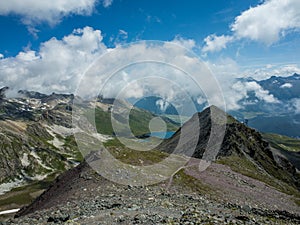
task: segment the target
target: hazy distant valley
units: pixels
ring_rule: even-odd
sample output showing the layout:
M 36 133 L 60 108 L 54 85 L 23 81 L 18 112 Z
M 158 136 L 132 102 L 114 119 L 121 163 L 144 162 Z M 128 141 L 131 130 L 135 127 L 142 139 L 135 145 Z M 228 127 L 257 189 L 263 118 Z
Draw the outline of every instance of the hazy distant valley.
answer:
M 256 80 L 250 77 L 236 79 L 232 89 L 241 89 L 245 91 L 245 96 L 238 101 L 239 109 L 229 109 L 228 113 L 232 115 L 241 122 L 245 122 L 246 120 L 249 126 L 258 130 L 261 132 L 281 134 L 292 137 L 299 137 L 300 123 L 299 103 L 300 89 L 300 74 L 292 74 L 286 77 L 274 76 L 264 80 Z M 154 96 L 144 98 L 136 102 L 137 107 L 143 108 L 154 113 L 160 115 L 162 114 L 177 115 L 181 113 L 179 108 L 179 113 L 174 106 L 163 101 L 163 99 Z M 208 102 L 206 101 L 200 103 L 194 98 L 194 104 L 198 111 L 201 111 L 207 107 Z M 262 97 L 262 93 L 271 96 L 267 101 Z

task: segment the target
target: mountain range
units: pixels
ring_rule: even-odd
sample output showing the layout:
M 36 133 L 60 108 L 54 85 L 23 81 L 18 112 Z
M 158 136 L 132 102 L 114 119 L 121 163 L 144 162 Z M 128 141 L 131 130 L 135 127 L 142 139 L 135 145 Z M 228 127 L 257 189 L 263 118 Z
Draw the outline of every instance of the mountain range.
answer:
M 41 181 L 50 182 L 60 173 L 69 169 L 80 163 L 84 159 L 79 151 L 74 136 L 74 132 L 80 132 L 81 128 L 73 126 L 72 119 L 72 112 L 73 102 L 75 97 L 71 94 L 59 94 L 53 93 L 49 95 L 31 91 L 19 91 L 17 98 L 5 98 L 5 92 L 9 89 L 6 87 L 0 90 L 1 95 L 0 104 L 0 132 L 1 137 L 0 142 L 0 193 L 8 191 L 14 187 L 27 184 L 36 185 L 41 183 Z M 98 101 L 95 103 L 82 100 L 78 99 L 85 108 L 85 112 L 88 119 L 92 122 L 91 114 L 95 108 L 96 122 L 97 130 L 102 134 L 97 137 L 102 141 L 112 138 L 114 132 L 110 121 L 112 104 L 109 104 Z M 137 108 L 132 108 L 130 116 L 132 131 L 136 136 L 150 133 L 148 125 L 149 121 L 155 116 L 151 113 Z M 165 117 L 168 130 L 177 130 L 178 124 Z M 123 117 L 117 117 L 116 122 L 124 121 Z M 124 105 L 124 109 L 131 105 Z
M 153 164 L 167 157 L 177 148 L 182 152 L 176 152 L 178 161 L 185 160 L 191 143 L 196 143 L 196 150 L 185 166 L 177 170 L 170 178 L 155 185 L 147 186 L 124 185 L 115 183 L 100 176 L 85 162 L 59 176 L 49 188 L 31 204 L 17 213 L 17 218 L 12 222 L 25 221 L 32 222 L 34 218 L 38 218 L 42 221 L 62 222 L 66 221 L 93 224 L 101 223 L 106 224 L 120 224 L 141 223 L 145 224 L 168 223 L 182 223 L 186 222 L 222 224 L 226 223 L 249 224 L 254 222 L 261 223 L 273 222 L 295 224 L 299 222 L 299 207 L 296 203 L 299 198 L 299 173 L 296 167 L 300 162 L 290 162 L 287 157 L 281 154 L 256 131 L 239 122 L 216 107 L 212 106 L 200 113 L 196 114 L 188 121 L 169 139 L 162 142 L 158 149 L 150 152 L 136 152 L 121 145 L 112 140 L 107 145 L 117 159 L 132 165 L 142 165 L 144 161 Z M 199 171 L 199 164 L 212 158 L 207 152 L 208 139 L 212 125 L 227 126 L 224 138 L 214 160 L 205 171 Z M 200 122 L 200 135 L 193 136 L 195 125 Z M 184 141 L 179 141 L 183 129 L 191 135 L 184 136 Z M 173 160 L 174 165 L 171 163 L 166 166 L 172 167 L 177 163 Z M 226 120 L 221 120 L 222 116 L 226 116 Z M 124 172 L 118 176 L 127 176 Z M 72 210 L 73 206 L 77 210 Z
M 129 121 L 133 135 L 137 137 L 150 132 L 149 125 L 150 121 L 158 116 L 145 110 L 134 107 L 128 102 L 120 102 L 121 108 L 117 109 L 113 107 L 112 102 L 101 99 L 94 101 L 83 100 L 73 95 L 50 94 L 46 95 L 36 92 L 20 91 L 18 98 L 5 98 L 5 88 L 1 90 L 0 117 L 1 129 L 0 152 L 1 180 L 0 211 L 23 207 L 13 219 L 0 214 L 0 219 L 6 220 L 5 224 L 17 224 L 26 223 L 31 224 L 60 223 L 64 222 L 90 224 L 122 224 L 142 223 L 146 224 L 169 223 L 181 224 L 186 222 L 222 224 L 266 223 L 271 222 L 297 224 L 300 220 L 299 208 L 300 196 L 300 169 L 299 140 L 273 134 L 262 134 L 214 106 L 209 107 L 193 116 L 180 127 L 172 120 L 162 116 L 169 131 L 176 131 L 171 138 L 164 140 L 152 151 L 140 151 L 131 149 L 118 141 L 111 123 L 111 115 L 121 125 L 125 119 L 122 115 L 114 114 L 114 110 L 130 110 Z M 99 135 L 92 135 L 93 140 L 101 141 L 115 158 L 129 166 L 143 166 L 160 164 L 167 171 L 169 167 L 172 172 L 168 178 L 163 170 L 154 170 L 155 174 L 147 173 L 143 179 L 151 179 L 152 175 L 166 177 L 160 182 L 149 186 L 120 184 L 103 177 L 90 167 L 90 163 L 102 154 L 93 151 L 83 156 L 79 151 L 73 133 L 82 132 L 82 127 L 75 127 L 71 120 L 74 98 L 83 106 L 83 114 L 86 118 L 87 123 L 95 124 Z M 129 172 L 122 169 L 115 171 L 114 176 L 126 180 Z M 154 140 L 149 137 L 145 139 L 136 139 L 137 143 L 150 143 Z M 163 159 L 171 158 L 166 165 Z M 95 108 L 95 119 L 91 113 Z
M 241 109 L 235 110 L 229 110 L 228 112 L 241 122 L 247 121 L 249 126 L 258 130 L 261 132 L 276 133 L 293 137 L 300 137 L 300 112 L 299 107 L 300 103 L 300 75 L 296 73 L 288 77 L 272 76 L 270 78 L 263 80 L 259 80 L 249 77 L 236 79 L 234 83 L 244 86 L 253 85 L 257 88 L 261 88 L 262 93 L 270 95 L 274 100 L 270 101 L 266 101 L 258 94 L 257 94 L 255 89 L 243 87 L 246 91 L 246 96 L 245 96 L 237 102 Z M 181 114 L 180 109 L 178 112 L 172 104 L 158 97 L 150 96 L 136 101 L 131 101 L 138 107 L 152 112 L 159 115 L 167 114 L 176 115 Z M 198 104 L 197 98 L 193 100 L 196 110 L 201 111 L 208 106 L 204 103 Z

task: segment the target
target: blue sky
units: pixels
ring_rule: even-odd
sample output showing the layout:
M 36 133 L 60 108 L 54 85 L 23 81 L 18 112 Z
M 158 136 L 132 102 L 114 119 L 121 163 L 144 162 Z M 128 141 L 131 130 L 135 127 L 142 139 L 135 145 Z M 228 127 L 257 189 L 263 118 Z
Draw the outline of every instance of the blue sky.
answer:
M 104 42 L 108 45 L 112 46 L 110 39 L 118 36 L 119 30 L 125 30 L 128 34 L 127 42 L 133 41 L 137 39 L 149 40 L 159 40 L 170 41 L 177 35 L 187 38 L 191 38 L 201 45 L 205 37 L 213 33 L 220 34 L 227 34 L 229 26 L 233 21 L 242 11 L 246 10 L 251 6 L 257 5 L 258 0 L 234 1 L 206 0 L 196 1 L 183 1 L 179 0 L 169 1 L 153 1 L 143 0 L 139 1 L 125 0 L 114 0 L 111 5 L 105 8 L 100 2 L 94 4 L 96 8 L 91 15 L 68 15 L 55 25 L 50 25 L 43 21 L 33 27 L 39 31 L 36 37 L 29 32 L 26 25 L 21 22 L 23 16 L 19 14 L 11 12 L 11 14 L 1 16 L 0 19 L 1 28 L 6 31 L 0 36 L 0 52 L 6 56 L 14 56 L 25 47 L 29 46 L 33 49 L 37 50 L 41 42 L 47 41 L 52 37 L 56 37 L 59 39 L 66 35 L 71 33 L 74 29 L 89 26 L 102 31 L 104 36 Z
M 300 0 L 294 0 L 198 0 L 189 1 L 169 0 L 84 0 L 79 1 L 65 0 L 40 1 L 36 0 L 11 0 L 2 2 L 0 6 L 0 25 L 3 32 L 0 36 L 0 86 L 6 85 L 36 90 L 66 92 L 74 90 L 68 88 L 66 83 L 75 85 L 78 80 L 78 75 L 91 63 L 94 58 L 119 45 L 141 40 L 155 40 L 175 42 L 188 48 L 194 52 L 205 62 L 221 81 L 229 83 L 238 77 L 252 76 L 258 79 L 264 79 L 272 75 L 287 76 L 299 71 L 300 45 Z
M 123 43 L 138 40 L 156 40 L 169 41 L 173 40 L 175 36 L 180 36 L 187 39 L 194 39 L 200 49 L 204 45 L 204 40 L 207 36 L 212 34 L 221 35 L 230 35 L 230 25 L 234 22 L 235 18 L 251 7 L 255 7 L 262 2 L 259 0 L 247 0 L 243 1 L 233 0 L 229 1 L 221 0 L 181 1 L 177 0 L 171 1 L 153 1 L 143 0 L 139 1 L 121 0 L 114 0 L 110 5 L 106 7 L 99 1 L 94 3 L 95 8 L 90 15 L 78 15 L 71 13 L 59 19 L 61 21 L 54 24 L 50 24 L 46 21 L 40 21 L 27 25 L 21 22 L 24 16 L 19 13 L 11 11 L 10 13 L 0 16 L 0 22 L 2 30 L 5 30 L 0 37 L 0 53 L 7 57 L 14 56 L 24 49 L 30 48 L 34 50 L 38 50 L 41 43 L 46 41 L 53 37 L 60 39 L 64 36 L 70 34 L 74 29 L 81 28 L 88 26 L 101 30 L 104 37 L 104 43 L 108 46 L 113 47 L 115 42 Z M 254 42 L 248 39 L 231 44 L 225 50 L 208 55 L 208 58 L 215 59 L 219 57 L 230 57 L 240 62 L 241 66 L 259 66 L 260 64 L 285 63 L 298 63 L 300 44 L 299 32 L 292 32 L 284 38 L 269 46 L 259 42 Z M 29 32 L 28 27 L 38 30 L 35 35 Z M 120 34 L 121 29 L 127 33 L 126 38 Z M 198 53 L 199 49 L 193 49 Z

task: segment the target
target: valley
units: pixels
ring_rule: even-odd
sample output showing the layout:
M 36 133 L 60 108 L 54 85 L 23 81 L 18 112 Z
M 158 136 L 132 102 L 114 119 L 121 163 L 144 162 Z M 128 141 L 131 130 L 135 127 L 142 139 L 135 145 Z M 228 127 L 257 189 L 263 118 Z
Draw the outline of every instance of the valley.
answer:
M 61 222 L 65 221 L 91 224 L 104 223 L 131 223 L 136 220 L 145 223 L 181 223 L 187 219 L 205 223 L 267 223 L 288 221 L 292 224 L 299 222 L 300 195 L 299 190 L 299 140 L 274 134 L 261 134 L 236 120 L 216 107 L 212 106 L 193 116 L 179 128 L 178 123 L 166 117 L 162 117 L 167 125 L 167 130 L 175 133 L 170 138 L 163 140 L 145 135 L 142 140 L 146 138 L 147 142 L 137 142 L 137 146 L 156 146 L 152 151 L 142 151 L 131 149 L 120 142 L 114 132 L 110 119 L 112 114 L 111 104 L 79 100 L 84 108 L 82 112 L 91 124 L 95 123 L 99 135 L 90 135 L 91 140 L 99 140 L 115 159 L 133 168 L 160 164 L 165 171 L 156 170 L 145 174 L 145 181 L 153 176 L 166 176 L 161 182 L 148 186 L 122 185 L 105 179 L 90 167 L 90 160 L 96 160 L 101 154 L 95 158 L 93 151 L 82 154 L 78 148 L 73 132 L 82 132 L 83 127 L 73 127 L 71 120 L 73 95 L 45 95 L 37 93 L 31 93 L 16 99 L 2 99 L 1 130 L 3 137 L 1 141 L 2 181 L 1 179 L 0 211 L 13 210 L 0 216 L 1 220 L 7 220 L 6 224 L 15 224 L 25 220 L 29 223 Z M 130 139 L 150 133 L 148 123 L 157 116 L 143 109 L 131 108 L 130 123 L 133 135 Z M 212 125 L 217 131 L 226 126 L 224 138 L 220 143 L 220 149 L 212 154 L 208 147 L 210 134 Z M 115 174 L 121 179 L 126 179 L 126 170 L 122 169 Z M 188 153 L 190 144 L 195 143 L 195 150 L 192 155 Z M 121 125 L 125 118 L 115 117 Z M 181 141 L 181 132 L 189 134 Z M 199 122 L 199 133 L 193 131 Z M 95 121 L 91 118 L 95 107 Z M 14 219 L 10 217 L 15 214 L 19 217 Z M 123 110 L 131 106 L 126 103 Z M 200 171 L 201 165 L 206 169 Z M 164 161 L 171 156 L 172 160 Z M 28 102 L 36 102 L 30 106 Z M 109 221 L 106 215 L 111 215 Z M 157 210 L 151 211 L 154 206 Z M 73 207 L 77 207 L 74 212 Z

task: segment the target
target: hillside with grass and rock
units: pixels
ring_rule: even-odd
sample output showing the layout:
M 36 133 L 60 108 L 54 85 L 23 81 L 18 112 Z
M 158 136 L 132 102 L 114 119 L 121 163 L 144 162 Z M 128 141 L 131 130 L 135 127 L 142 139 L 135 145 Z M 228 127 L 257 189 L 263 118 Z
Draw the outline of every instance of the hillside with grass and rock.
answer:
M 121 126 L 125 119 L 121 114 L 113 114 L 113 110 L 130 110 L 129 120 L 133 137 L 126 137 L 139 144 L 157 143 L 157 138 L 146 138 L 142 135 L 150 132 L 148 124 L 156 115 L 135 107 L 131 108 L 130 103 L 122 102 L 122 108 L 113 108 L 112 102 L 79 100 L 82 114 L 86 117 L 86 123 L 82 125 L 94 124 L 98 134 L 86 137 L 93 142 L 101 142 L 111 155 L 126 167 L 113 170 L 104 167 L 100 167 L 120 182 L 113 181 L 100 175 L 92 165 L 104 155 L 100 152 L 91 151 L 82 156 L 77 146 L 74 133 L 84 131 L 83 127 L 74 127 L 72 120 L 73 100 L 78 97 L 71 95 L 47 95 L 23 91 L 21 97 L 7 99 L 3 93 L 1 105 L 1 159 L 2 173 L 0 203 L 0 211 L 21 208 L 18 212 L 0 215 L 0 224 L 138 224 L 296 224 L 300 223 L 299 160 L 298 140 L 273 134 L 262 134 L 246 126 L 216 107 L 212 106 L 193 116 L 178 130 L 178 124 L 167 118 L 162 117 L 170 131 L 177 130 L 172 137 L 161 142 L 154 149 L 147 151 L 134 150 L 123 144 L 115 134 L 110 120 L 112 115 Z M 138 182 L 127 185 L 120 184 L 129 179 L 132 169 L 145 181 L 160 177 L 164 178 L 149 185 Z M 148 170 L 143 169 L 156 165 L 158 169 Z

